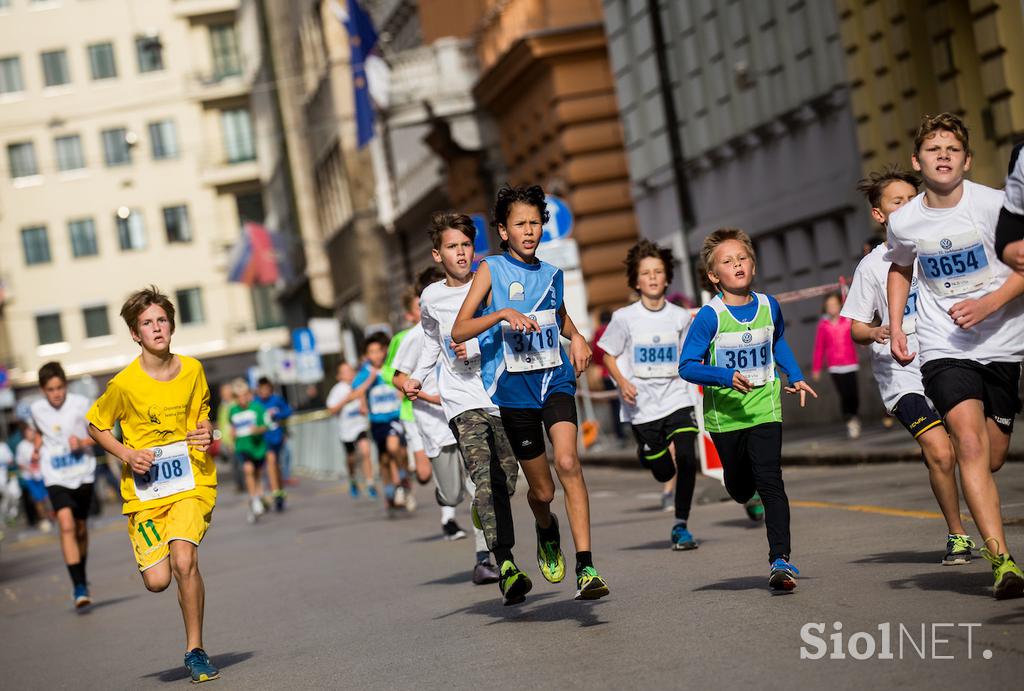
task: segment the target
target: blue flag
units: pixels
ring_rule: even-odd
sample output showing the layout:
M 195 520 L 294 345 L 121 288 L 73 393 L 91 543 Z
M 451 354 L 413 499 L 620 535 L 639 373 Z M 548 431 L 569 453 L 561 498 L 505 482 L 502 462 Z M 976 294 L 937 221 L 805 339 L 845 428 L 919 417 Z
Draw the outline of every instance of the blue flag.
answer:
M 362 148 L 374 137 L 374 125 L 375 115 L 369 91 L 366 72 L 366 61 L 377 45 L 378 37 L 371 18 L 357 0 L 347 0 L 347 11 L 336 12 L 345 25 L 350 38 L 350 57 L 354 94 L 355 116 L 357 131 L 357 147 Z

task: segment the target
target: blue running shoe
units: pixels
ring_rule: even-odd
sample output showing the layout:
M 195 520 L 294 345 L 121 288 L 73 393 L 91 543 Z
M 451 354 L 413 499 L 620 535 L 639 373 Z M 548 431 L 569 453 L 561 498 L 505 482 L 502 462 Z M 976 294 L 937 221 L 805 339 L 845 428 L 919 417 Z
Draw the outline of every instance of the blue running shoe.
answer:
M 378 499 L 378 492 L 375 485 L 370 484 L 367 490 L 367 496 L 371 499 Z
M 672 549 L 676 551 L 680 551 L 697 549 L 699 545 L 690 532 L 684 525 L 678 524 L 672 528 L 671 535 Z
M 359 498 L 360 494 L 359 490 L 358 485 L 354 480 L 349 483 L 349 491 L 350 497 L 354 499 Z
M 769 585 L 772 589 L 777 590 L 792 591 L 797 585 L 797 578 L 799 575 L 799 570 L 784 558 L 778 558 L 772 561 L 769 581 Z
M 73 597 L 74 605 L 77 610 L 88 606 L 92 604 L 92 600 L 89 593 L 87 586 L 83 584 L 74 586 Z
M 185 654 L 184 663 L 191 675 L 191 679 L 192 683 L 199 683 L 213 680 L 219 678 L 219 670 L 212 665 L 206 652 L 200 648 L 196 648 Z

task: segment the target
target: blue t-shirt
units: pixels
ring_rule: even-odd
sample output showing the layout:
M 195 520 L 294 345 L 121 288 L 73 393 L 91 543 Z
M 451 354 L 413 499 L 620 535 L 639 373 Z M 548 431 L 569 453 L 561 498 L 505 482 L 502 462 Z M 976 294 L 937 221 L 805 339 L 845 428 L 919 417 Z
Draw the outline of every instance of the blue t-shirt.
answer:
M 710 357 L 709 349 L 718 329 L 718 316 L 712 307 L 705 305 L 698 312 L 690 327 L 682 347 L 679 365 L 679 374 L 682 379 L 703 386 L 732 387 L 734 370 L 723 367 L 717 367 L 704 364 Z M 768 295 L 774 329 L 774 357 L 776 365 L 787 377 L 791 385 L 804 379 L 793 352 L 784 337 L 785 325 L 779 304 L 775 298 Z M 755 318 L 758 308 L 758 301 L 754 299 L 742 306 L 725 305 L 731 314 L 737 321 L 748 322 Z
M 401 400 L 396 389 L 385 381 L 383 377 L 378 373 L 374 382 L 367 391 L 367 398 L 369 413 L 369 419 L 371 423 L 388 423 L 400 419 Z M 352 388 L 357 390 L 369 377 L 371 365 L 364 363 L 352 383 Z
M 285 399 L 278 394 L 272 393 L 269 397 L 263 398 L 256 396 L 256 400 L 264 407 L 267 418 L 267 431 L 264 435 L 264 439 L 269 446 L 278 446 L 284 442 L 284 429 L 278 424 L 292 415 L 293 411 Z
M 485 257 L 491 276 L 491 304 L 481 312 L 488 314 L 507 308 L 512 308 L 524 314 L 555 311 L 555 323 L 540 333 L 527 335 L 503 334 L 501 323 L 491 329 L 486 337 L 481 339 L 481 374 L 485 388 L 494 403 L 502 407 L 540 409 L 551 395 L 558 392 L 575 395 L 576 385 L 575 372 L 558 339 L 563 320 L 558 314 L 563 305 L 563 272 L 542 260 L 529 265 L 504 254 Z M 526 348 L 556 350 L 561 363 L 544 370 L 508 372 L 506 353 Z

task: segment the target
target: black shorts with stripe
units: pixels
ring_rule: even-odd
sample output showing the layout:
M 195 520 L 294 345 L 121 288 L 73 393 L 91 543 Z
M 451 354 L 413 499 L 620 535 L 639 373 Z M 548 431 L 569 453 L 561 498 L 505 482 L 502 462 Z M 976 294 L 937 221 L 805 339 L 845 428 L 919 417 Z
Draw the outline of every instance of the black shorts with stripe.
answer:
M 925 397 L 918 393 L 912 393 L 901 396 L 892 413 L 915 439 L 934 427 L 942 425 L 942 419 Z
M 669 454 L 669 448 L 673 438 L 678 434 L 688 432 L 695 434 L 698 430 L 694 407 L 686 407 L 676 410 L 663 418 L 650 422 L 632 425 L 632 429 L 637 442 L 637 449 L 639 460 L 643 466 L 649 468 L 652 462 L 665 454 Z

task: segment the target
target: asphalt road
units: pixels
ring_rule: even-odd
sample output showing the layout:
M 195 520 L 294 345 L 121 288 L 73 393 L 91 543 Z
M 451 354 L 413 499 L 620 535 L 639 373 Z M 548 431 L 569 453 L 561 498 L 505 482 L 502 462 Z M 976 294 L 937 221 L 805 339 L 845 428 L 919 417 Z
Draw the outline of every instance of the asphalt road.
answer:
M 668 550 L 671 516 L 656 510 L 658 486 L 644 473 L 607 468 L 587 470 L 593 505 L 596 564 L 611 583 L 611 597 L 595 603 L 574 602 L 571 579 L 555 586 L 542 581 L 532 557 L 535 544 L 523 490 L 515 497 L 520 562 L 536 585 L 523 606 L 503 608 L 496 587 L 469 584 L 473 540 L 442 542 L 438 514 L 422 488 L 418 513 L 389 521 L 379 505 L 350 499 L 339 485 L 306 481 L 293 492 L 289 511 L 246 525 L 242 502 L 229 487 L 223 491 L 199 560 L 207 584 L 206 647 L 223 672 L 214 688 L 557 688 L 735 688 L 744 683 L 764 688 L 935 688 L 974 679 L 990 688 L 1018 688 L 1024 669 L 1024 599 L 998 602 L 990 597 L 990 567 L 980 557 L 964 568 L 940 566 L 945 534 L 920 464 L 909 464 L 790 468 L 785 473 L 793 510 L 794 561 L 804 575 L 796 592 L 779 596 L 768 591 L 764 526 L 750 523 L 739 505 L 715 501 L 694 507 L 690 525 L 702 546 L 692 553 Z M 188 684 L 182 661 L 184 640 L 174 587 L 159 595 L 146 592 L 134 567 L 122 519 L 111 517 L 95 521 L 88 569 L 96 605 L 85 615 L 71 611 L 69 582 L 53 537 L 34 537 L 4 544 L 0 560 L 0 679 L 5 688 L 166 688 Z M 1010 544 L 1024 557 L 1024 464 L 1008 464 L 999 475 Z M 800 635 L 804 625 L 820 623 L 822 645 L 830 645 L 838 621 L 844 650 L 852 638 L 858 654 L 876 648 L 870 659 L 801 659 L 801 649 L 815 655 L 820 647 Z M 701 479 L 697 494 L 712 500 L 720 493 L 714 482 Z M 572 566 L 572 546 L 563 520 L 567 560 Z M 889 646 L 881 639 L 888 623 Z

